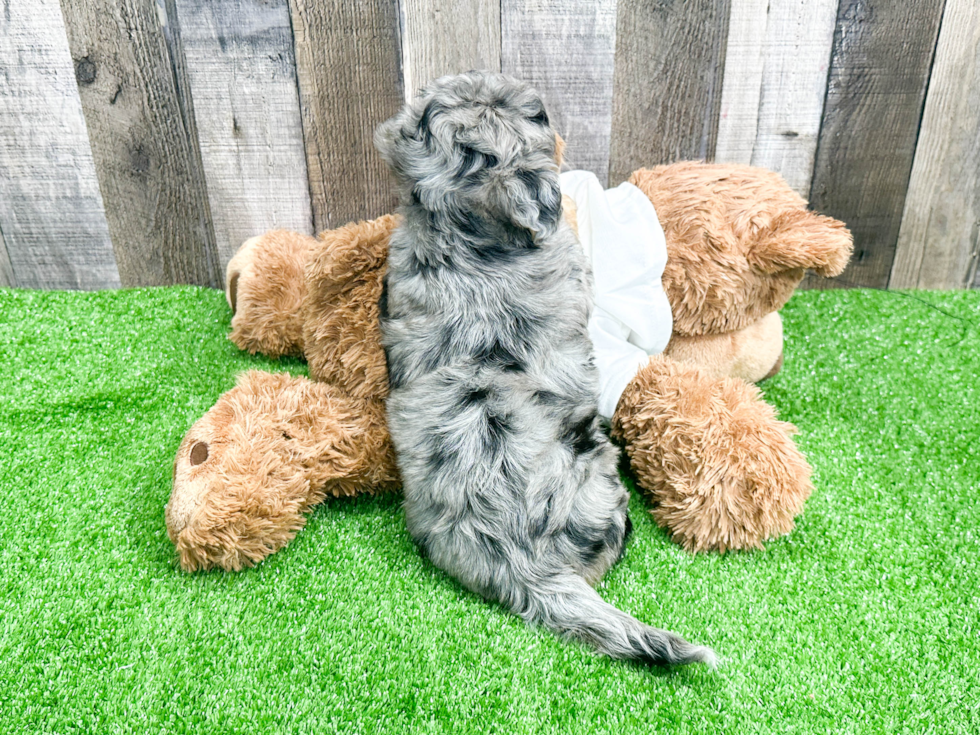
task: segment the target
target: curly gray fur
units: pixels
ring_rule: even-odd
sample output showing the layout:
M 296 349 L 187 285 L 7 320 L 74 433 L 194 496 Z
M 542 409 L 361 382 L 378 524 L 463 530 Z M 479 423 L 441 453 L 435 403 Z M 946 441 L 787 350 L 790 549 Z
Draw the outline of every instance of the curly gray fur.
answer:
M 527 86 L 500 74 L 472 73 L 437 80 L 376 132 L 375 142 L 401 187 L 403 223 L 392 236 L 380 320 L 389 373 L 388 421 L 404 485 L 406 518 L 411 535 L 433 563 L 482 596 L 499 602 L 526 620 L 590 643 L 607 655 L 665 664 L 715 661 L 712 652 L 668 632 L 646 626 L 602 600 L 592 587 L 621 555 L 629 529 L 628 494 L 617 476 L 618 452 L 601 431 L 597 414 L 598 382 L 587 326 L 591 308 L 591 278 L 584 253 L 562 218 L 554 133 L 540 98 Z

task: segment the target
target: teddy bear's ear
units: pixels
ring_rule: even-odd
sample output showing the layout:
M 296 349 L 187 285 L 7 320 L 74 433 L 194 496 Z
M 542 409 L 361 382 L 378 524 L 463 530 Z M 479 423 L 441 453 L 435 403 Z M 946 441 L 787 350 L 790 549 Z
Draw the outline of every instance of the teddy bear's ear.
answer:
M 853 238 L 843 222 L 805 210 L 799 210 L 781 214 L 772 221 L 769 227 L 759 232 L 757 237 L 746 257 L 753 266 L 766 273 L 776 273 L 799 268 L 810 269 L 825 277 L 833 277 L 842 273 L 850 258 L 853 248 Z

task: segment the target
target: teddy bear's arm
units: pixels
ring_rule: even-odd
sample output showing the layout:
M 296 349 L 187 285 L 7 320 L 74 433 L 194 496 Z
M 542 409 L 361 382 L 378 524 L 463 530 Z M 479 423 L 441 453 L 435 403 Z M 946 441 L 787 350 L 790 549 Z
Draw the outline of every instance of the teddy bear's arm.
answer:
M 306 267 L 307 281 L 317 300 L 328 300 L 335 293 L 347 287 L 352 278 L 365 274 L 385 270 L 390 236 L 400 221 L 397 215 L 388 214 L 373 220 L 350 223 L 336 229 L 322 232 L 318 237 L 320 244 L 311 254 Z
M 378 326 L 377 302 L 381 292 L 390 235 L 399 220 L 390 214 L 375 220 L 350 224 L 314 238 L 283 230 L 269 231 L 244 243 L 227 268 L 226 295 L 233 312 L 231 339 L 242 349 L 274 356 L 297 354 L 307 357 L 312 378 L 335 385 L 351 396 L 362 398 L 383 398 L 387 392 L 387 379 Z

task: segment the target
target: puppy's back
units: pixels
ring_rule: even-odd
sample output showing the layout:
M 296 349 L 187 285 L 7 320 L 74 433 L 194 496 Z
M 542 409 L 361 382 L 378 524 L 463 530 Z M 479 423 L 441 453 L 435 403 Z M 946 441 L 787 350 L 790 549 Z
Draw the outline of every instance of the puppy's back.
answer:
M 539 98 L 526 87 L 503 76 L 473 73 L 439 80 L 378 131 L 375 140 L 402 186 L 404 224 L 392 235 L 386 289 L 381 301 L 383 339 L 389 368 L 389 424 L 404 484 L 409 531 L 434 562 L 482 595 L 501 602 L 526 619 L 587 641 L 609 655 L 669 664 L 713 660 L 711 650 L 690 645 L 674 635 L 644 625 L 601 600 L 591 586 L 621 554 L 627 527 L 627 493 L 617 478 L 617 453 L 598 426 L 598 383 L 587 327 L 591 307 L 586 263 L 572 233 L 561 221 L 555 138 Z

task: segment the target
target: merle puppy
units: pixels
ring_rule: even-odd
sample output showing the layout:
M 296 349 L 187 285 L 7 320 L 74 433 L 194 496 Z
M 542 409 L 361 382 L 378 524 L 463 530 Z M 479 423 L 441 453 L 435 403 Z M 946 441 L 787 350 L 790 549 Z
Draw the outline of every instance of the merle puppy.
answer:
M 526 620 L 589 643 L 606 655 L 660 664 L 713 663 L 714 654 L 671 633 L 645 625 L 602 600 L 592 587 L 621 555 L 630 524 L 627 515 L 628 493 L 617 478 L 617 451 L 601 431 L 597 416 L 598 382 L 587 325 L 591 309 L 590 271 L 572 230 L 562 221 L 555 135 L 539 97 L 525 85 L 500 74 L 472 73 L 438 79 L 376 132 L 375 143 L 401 185 L 403 223 L 391 237 L 386 283 L 379 309 L 389 377 L 388 420 L 404 485 L 406 518 L 411 535 L 433 562 L 473 591 L 499 602 Z

